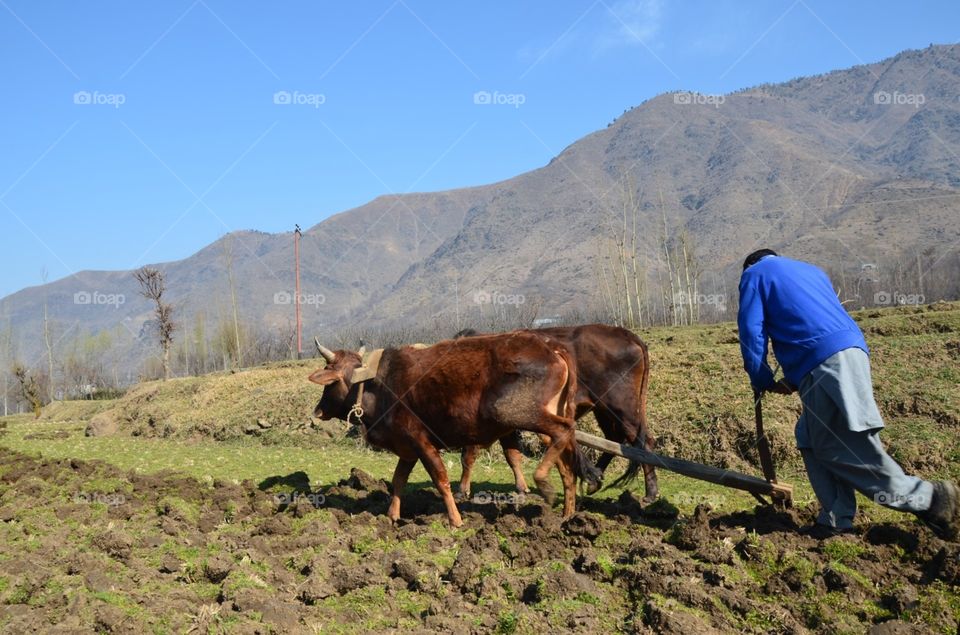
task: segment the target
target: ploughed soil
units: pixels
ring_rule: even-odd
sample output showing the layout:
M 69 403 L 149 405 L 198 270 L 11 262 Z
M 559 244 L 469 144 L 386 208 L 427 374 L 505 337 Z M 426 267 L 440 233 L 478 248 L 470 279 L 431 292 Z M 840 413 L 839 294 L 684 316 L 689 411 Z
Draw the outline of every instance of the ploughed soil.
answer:
M 702 505 L 689 517 L 677 517 L 676 508 L 662 500 L 643 510 L 629 491 L 616 500 L 579 499 L 581 511 L 565 522 L 535 494 L 518 500 L 504 492 L 461 504 L 466 525 L 457 531 L 447 528 L 441 500 L 432 488 L 409 488 L 403 500 L 403 519 L 395 525 L 383 516 L 388 502 L 385 483 L 356 470 L 336 487 L 311 492 L 305 473 L 278 475 L 261 483 L 202 482 L 170 472 L 144 476 L 98 462 L 36 459 L 0 447 L 0 629 L 9 632 L 388 632 L 398 630 L 468 632 L 645 632 L 695 634 L 718 632 L 793 633 L 955 633 L 960 612 L 960 545 L 942 541 L 908 518 L 896 524 L 862 524 L 857 534 L 818 541 L 795 533 L 798 525 L 812 520 L 812 509 L 780 511 L 764 508 L 721 516 Z

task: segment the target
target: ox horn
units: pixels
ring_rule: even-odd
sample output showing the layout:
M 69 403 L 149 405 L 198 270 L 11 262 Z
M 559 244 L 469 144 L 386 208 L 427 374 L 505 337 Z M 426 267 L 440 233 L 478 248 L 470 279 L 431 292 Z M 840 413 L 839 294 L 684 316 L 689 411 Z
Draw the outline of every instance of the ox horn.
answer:
M 315 343 L 318 351 L 328 363 L 332 363 L 335 356 L 333 352 L 329 349 L 320 344 L 319 339 L 315 337 Z

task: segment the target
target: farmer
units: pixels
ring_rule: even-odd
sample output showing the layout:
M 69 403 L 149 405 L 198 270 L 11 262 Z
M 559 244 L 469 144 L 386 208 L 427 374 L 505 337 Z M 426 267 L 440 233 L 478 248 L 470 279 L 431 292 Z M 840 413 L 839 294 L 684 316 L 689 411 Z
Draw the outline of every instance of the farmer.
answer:
M 908 474 L 885 452 L 878 435 L 884 425 L 873 396 L 868 350 L 862 331 L 842 306 L 826 273 L 811 264 L 782 257 L 765 248 L 746 257 L 740 282 L 739 335 L 744 366 L 755 389 L 789 395 L 799 389 L 803 410 L 794 432 L 808 475 L 821 508 L 815 524 L 802 530 L 819 539 L 843 533 L 851 533 L 856 509 L 855 490 L 890 508 L 914 514 L 943 539 L 955 539 L 960 528 L 960 491 L 952 481 L 929 482 Z M 767 339 L 772 340 L 774 353 L 786 377 L 777 382 L 767 361 Z

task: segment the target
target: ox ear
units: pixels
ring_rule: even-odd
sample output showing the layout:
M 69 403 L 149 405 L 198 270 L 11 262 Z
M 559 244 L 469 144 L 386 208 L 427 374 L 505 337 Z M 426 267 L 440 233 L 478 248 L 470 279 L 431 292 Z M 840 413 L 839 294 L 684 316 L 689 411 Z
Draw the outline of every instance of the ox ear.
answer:
M 338 371 L 324 369 L 320 369 L 309 375 L 309 381 L 310 381 L 319 385 L 324 386 L 334 383 L 342 378 Z

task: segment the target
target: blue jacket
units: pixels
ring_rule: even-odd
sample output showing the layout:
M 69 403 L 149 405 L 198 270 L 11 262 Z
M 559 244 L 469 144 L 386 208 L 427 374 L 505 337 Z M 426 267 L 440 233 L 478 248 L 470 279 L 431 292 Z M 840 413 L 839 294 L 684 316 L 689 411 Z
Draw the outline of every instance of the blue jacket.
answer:
M 870 354 L 862 332 L 840 303 L 827 275 L 814 265 L 778 256 L 766 256 L 743 272 L 740 283 L 739 336 L 745 369 L 754 387 L 764 390 L 774 383 L 774 375 L 767 363 L 767 339 L 772 340 L 774 353 L 784 372 L 786 379 L 795 386 L 812 370 L 837 352 L 850 348 L 859 348 Z

